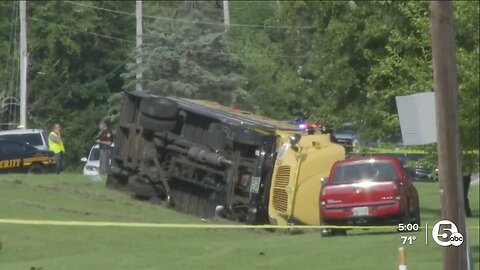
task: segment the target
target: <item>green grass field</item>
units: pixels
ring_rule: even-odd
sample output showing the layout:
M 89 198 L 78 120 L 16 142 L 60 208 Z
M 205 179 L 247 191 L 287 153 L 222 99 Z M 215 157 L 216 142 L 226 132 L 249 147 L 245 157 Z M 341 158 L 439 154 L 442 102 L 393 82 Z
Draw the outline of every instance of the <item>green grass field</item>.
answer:
M 16 270 L 99 269 L 210 269 L 328 269 L 333 270 L 370 269 L 397 269 L 397 248 L 401 246 L 400 235 L 392 230 L 350 231 L 347 237 L 322 238 L 317 230 L 309 230 L 302 234 L 289 234 L 284 231 L 268 232 L 263 230 L 241 229 L 178 229 L 25 225 L 0 224 L 0 269 Z M 0 219 L 59 220 L 182 223 L 203 223 L 198 218 L 172 211 L 161 206 L 133 200 L 126 194 L 106 189 L 103 182 L 91 182 L 88 177 L 77 175 L 43 176 L 17 175 L 1 175 L 0 180 Z M 413 245 L 406 247 L 408 269 L 433 270 L 441 269 L 442 249 L 435 244 L 430 235 L 429 244 L 425 245 L 425 231 L 420 231 Z M 438 183 L 417 183 L 422 207 L 422 222 L 428 222 L 430 227 L 439 220 L 440 210 Z M 472 186 L 470 198 L 475 217 L 468 220 L 470 238 L 475 265 L 475 269 L 479 269 L 479 186 Z

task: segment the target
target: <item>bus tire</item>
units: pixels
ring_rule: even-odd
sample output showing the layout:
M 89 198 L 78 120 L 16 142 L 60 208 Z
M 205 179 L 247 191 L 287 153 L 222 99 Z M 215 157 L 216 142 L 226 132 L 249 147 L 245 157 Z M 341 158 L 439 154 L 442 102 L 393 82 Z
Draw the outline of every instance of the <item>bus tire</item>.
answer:
M 164 98 L 146 98 L 141 101 L 140 109 L 141 113 L 155 119 L 171 119 L 176 118 L 178 111 L 178 105 L 175 101 Z
M 163 120 L 157 119 L 141 114 L 140 114 L 139 118 L 139 122 L 141 126 L 145 129 L 153 131 L 171 131 L 175 128 L 177 123 L 176 120 Z

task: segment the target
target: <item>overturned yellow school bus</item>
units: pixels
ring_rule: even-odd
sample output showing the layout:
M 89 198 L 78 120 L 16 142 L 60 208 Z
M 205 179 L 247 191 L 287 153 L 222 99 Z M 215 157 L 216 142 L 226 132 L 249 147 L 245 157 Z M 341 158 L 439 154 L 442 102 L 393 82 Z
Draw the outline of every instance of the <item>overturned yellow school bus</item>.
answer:
M 322 176 L 327 176 L 333 163 L 345 157 L 344 148 L 333 142 L 330 134 L 306 132 L 289 123 L 270 119 L 242 111 L 236 110 L 207 101 L 155 96 L 140 91 L 125 94 L 120 114 L 111 167 L 107 182 L 107 186 L 125 189 L 141 198 L 153 198 L 164 200 L 168 206 L 180 211 L 207 218 L 217 215 L 236 221 L 251 224 L 319 224 L 318 201 Z

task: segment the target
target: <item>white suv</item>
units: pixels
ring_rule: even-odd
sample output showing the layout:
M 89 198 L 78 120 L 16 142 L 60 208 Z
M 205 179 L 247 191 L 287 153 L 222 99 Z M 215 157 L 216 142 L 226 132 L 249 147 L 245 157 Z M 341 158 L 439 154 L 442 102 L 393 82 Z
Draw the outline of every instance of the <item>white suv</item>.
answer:
M 48 143 L 48 134 L 41 129 L 16 129 L 14 130 L 0 131 L 0 137 L 5 138 L 11 140 L 18 141 L 35 147 L 40 150 L 49 150 Z
M 85 165 L 83 169 L 83 174 L 86 175 L 99 175 L 100 154 L 100 149 L 98 143 L 91 148 L 88 157 L 84 157 L 80 160 L 85 163 Z
M 99 175 L 100 159 L 100 148 L 98 144 L 95 145 L 91 147 L 88 157 L 84 157 L 80 160 L 85 163 L 83 170 L 83 174 L 86 175 L 93 176 L 95 175 Z M 114 144 L 112 144 L 113 148 Z

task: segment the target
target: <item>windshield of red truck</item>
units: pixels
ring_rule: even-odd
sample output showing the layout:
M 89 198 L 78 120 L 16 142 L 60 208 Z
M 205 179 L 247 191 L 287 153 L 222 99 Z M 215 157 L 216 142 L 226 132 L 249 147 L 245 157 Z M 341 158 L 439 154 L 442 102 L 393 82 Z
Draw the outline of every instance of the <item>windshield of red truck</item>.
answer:
M 394 165 L 389 161 L 367 161 L 363 162 L 360 162 L 341 164 L 337 166 L 334 172 L 333 179 L 333 184 L 351 183 L 365 181 L 388 181 L 400 178 L 399 177 Z

